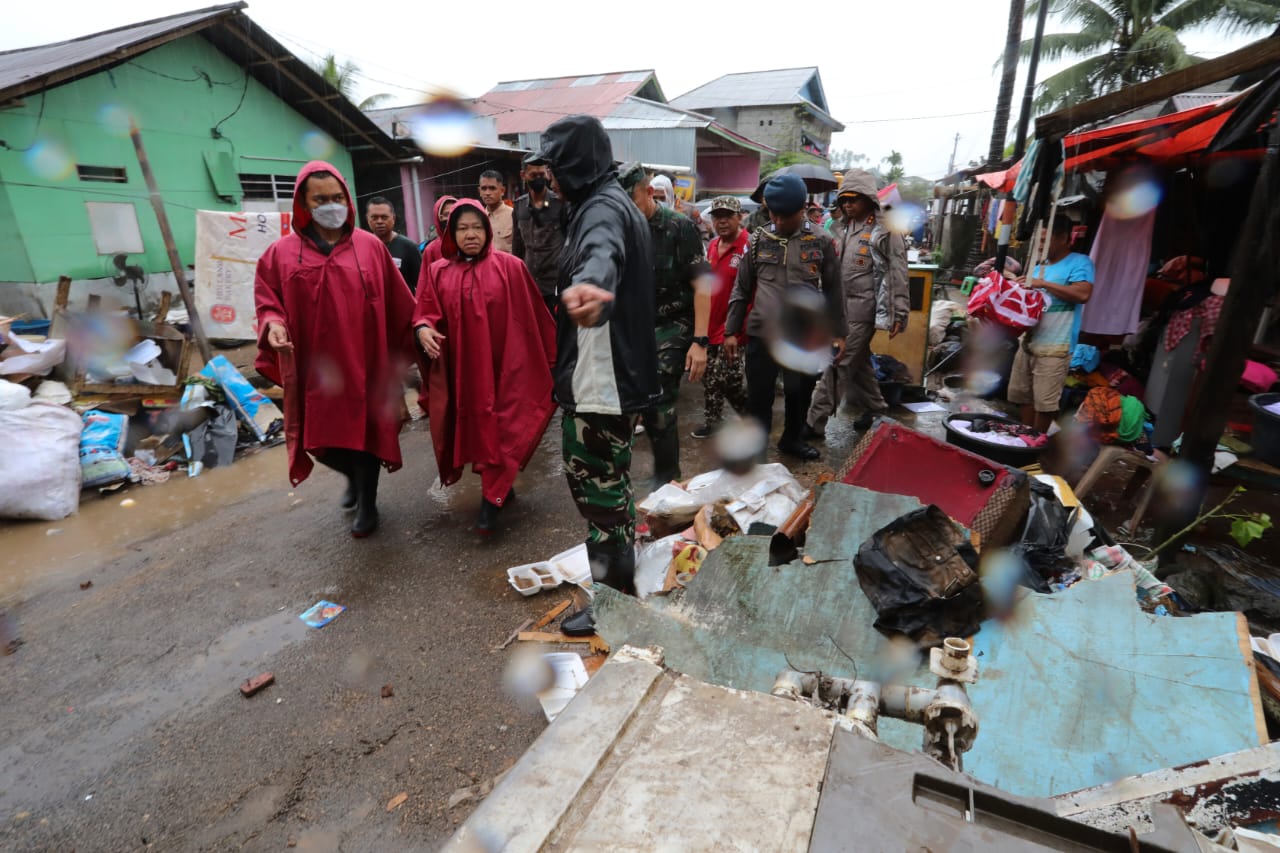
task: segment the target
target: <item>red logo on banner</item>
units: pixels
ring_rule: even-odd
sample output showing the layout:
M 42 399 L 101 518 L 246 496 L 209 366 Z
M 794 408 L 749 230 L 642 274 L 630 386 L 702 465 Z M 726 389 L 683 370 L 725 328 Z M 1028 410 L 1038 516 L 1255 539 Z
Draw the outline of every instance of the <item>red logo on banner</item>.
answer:
M 212 306 L 210 312 L 210 316 L 213 321 L 220 323 L 231 323 L 235 321 L 236 316 L 236 312 L 233 306 L 221 304 Z

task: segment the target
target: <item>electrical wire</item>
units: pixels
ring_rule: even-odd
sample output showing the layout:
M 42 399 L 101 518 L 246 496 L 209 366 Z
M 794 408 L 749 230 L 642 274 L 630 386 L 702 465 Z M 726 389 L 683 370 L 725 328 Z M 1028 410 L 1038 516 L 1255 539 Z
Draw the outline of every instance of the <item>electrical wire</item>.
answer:
M 192 65 L 192 70 L 197 76 L 190 78 L 182 78 L 153 69 L 131 60 L 125 64 L 162 78 L 178 82 L 204 82 L 211 88 L 215 85 L 226 86 L 230 87 L 235 85 L 236 81 L 221 81 L 215 80 L 205 71 L 197 66 Z
M 215 138 L 221 138 L 220 126 L 239 112 L 244 103 L 249 85 L 249 74 L 246 69 L 244 76 L 244 83 L 240 97 L 234 110 L 215 124 L 211 130 Z
M 4 140 L 0 140 L 0 146 L 10 151 L 17 153 L 24 153 L 30 151 L 39 141 L 39 131 L 42 121 L 44 113 L 46 101 L 47 89 L 42 89 L 40 93 L 41 99 L 31 143 L 22 148 L 15 148 L 7 144 Z

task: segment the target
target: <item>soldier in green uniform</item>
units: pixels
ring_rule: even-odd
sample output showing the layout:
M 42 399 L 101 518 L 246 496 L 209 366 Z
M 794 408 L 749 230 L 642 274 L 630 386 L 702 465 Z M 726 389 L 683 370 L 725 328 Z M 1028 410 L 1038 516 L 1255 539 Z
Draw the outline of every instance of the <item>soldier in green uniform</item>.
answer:
M 656 202 L 650 190 L 651 178 L 638 163 L 623 168 L 619 180 L 649 224 L 655 285 L 656 330 L 661 396 L 655 406 L 642 414 L 642 421 L 654 454 L 654 486 L 681 479 L 677 404 L 682 374 L 688 371 L 691 382 L 699 382 L 706 368 L 708 341 L 707 335 L 712 287 L 700 287 L 703 276 L 709 273 L 701 239 L 693 222 L 686 216 Z

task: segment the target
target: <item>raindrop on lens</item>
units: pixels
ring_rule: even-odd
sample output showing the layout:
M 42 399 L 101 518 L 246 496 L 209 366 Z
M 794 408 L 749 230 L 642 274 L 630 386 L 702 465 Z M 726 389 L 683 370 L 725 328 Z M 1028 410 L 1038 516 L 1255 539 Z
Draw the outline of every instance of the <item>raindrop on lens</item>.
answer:
M 425 153 L 437 156 L 460 156 L 472 147 L 478 134 L 474 115 L 462 102 L 452 96 L 439 96 L 429 100 L 416 110 L 409 122 L 412 135 L 415 141 Z
M 781 311 L 780 324 L 781 334 L 770 342 L 771 355 L 778 364 L 793 371 L 815 375 L 825 370 L 835 360 L 832 348 L 832 332 L 826 299 L 819 291 L 807 288 L 794 288 L 788 291 Z
M 99 109 L 97 117 L 99 126 L 107 133 L 113 136 L 124 138 L 129 136 L 131 119 L 130 113 L 124 107 L 114 104 L 106 104 Z
M 751 470 L 767 445 L 768 438 L 762 425 L 754 419 L 729 421 L 716 434 L 712 445 L 721 468 L 738 475 Z
M 302 149 L 309 158 L 316 160 L 326 160 L 331 157 L 335 149 L 334 141 L 325 134 L 319 131 L 313 130 L 304 134 L 302 140 Z
M 909 203 L 897 204 L 887 212 L 886 217 L 890 229 L 896 232 L 904 234 L 912 232 L 922 220 L 924 215 L 923 209 L 917 205 Z
M 979 567 L 983 592 L 988 614 L 995 618 L 1003 618 L 1012 611 L 1016 601 L 1019 582 L 1024 572 L 1024 564 L 1022 558 L 1008 550 L 1001 549 L 984 554 Z
M 53 181 L 62 180 L 70 176 L 73 170 L 73 159 L 67 151 L 60 143 L 47 140 L 40 140 L 26 154 L 28 168 L 35 174 L 46 180 Z
M 1108 204 L 1108 210 L 1115 218 L 1126 219 L 1142 217 L 1154 210 L 1159 205 L 1162 195 L 1162 190 L 1159 184 L 1150 180 L 1142 180 L 1114 195 Z

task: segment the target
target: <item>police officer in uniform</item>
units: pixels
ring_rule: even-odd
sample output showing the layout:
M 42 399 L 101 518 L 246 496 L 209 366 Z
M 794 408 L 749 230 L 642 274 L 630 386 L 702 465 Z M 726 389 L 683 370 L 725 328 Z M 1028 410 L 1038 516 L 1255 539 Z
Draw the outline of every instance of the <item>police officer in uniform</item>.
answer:
M 746 254 L 742 259 L 730 300 L 724 348 L 731 356 L 738 345 L 734 337 L 745 328 L 748 338 L 745 357 L 749 413 L 771 431 L 775 383 L 780 371 L 783 378 L 785 407 L 784 428 L 777 447 L 781 452 L 807 461 L 820 457 L 819 451 L 801 439 L 818 372 L 810 373 L 777 363 L 771 345 L 779 343 L 782 333 L 780 322 L 788 303 L 805 296 L 824 301 L 834 349 L 843 351 L 845 334 L 844 303 L 840 283 L 840 262 L 834 242 L 824 229 L 814 227 L 805 217 L 806 187 L 802 180 L 792 174 L 772 177 L 765 185 L 764 198 L 770 212 L 771 225 L 754 231 Z

